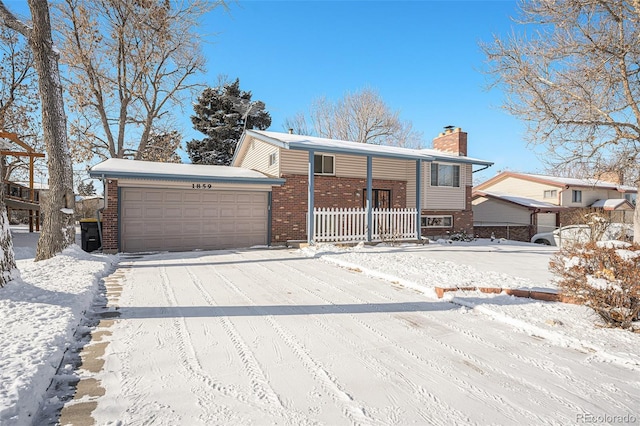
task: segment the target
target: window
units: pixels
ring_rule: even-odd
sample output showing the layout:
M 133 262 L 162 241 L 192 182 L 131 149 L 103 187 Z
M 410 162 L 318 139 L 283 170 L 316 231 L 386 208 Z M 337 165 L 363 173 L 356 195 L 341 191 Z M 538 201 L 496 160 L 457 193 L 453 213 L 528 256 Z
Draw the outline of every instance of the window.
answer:
M 325 175 L 335 175 L 334 166 L 334 156 L 318 154 L 314 154 L 314 174 Z
M 277 154 L 276 152 L 269 154 L 269 166 L 272 166 L 277 163 Z
M 545 190 L 544 193 L 544 198 L 556 198 L 557 196 L 557 190 Z
M 453 165 L 433 163 L 431 165 L 431 186 L 460 187 L 460 165 Z
M 572 202 L 575 203 L 581 203 L 582 201 L 582 191 L 580 190 L 572 190 Z
M 421 216 L 421 227 L 430 228 L 451 228 L 453 225 L 453 216 Z
M 626 193 L 625 195 L 624 193 L 624 198 L 628 201 L 635 206 L 636 205 L 637 195 L 638 194 L 630 193 Z

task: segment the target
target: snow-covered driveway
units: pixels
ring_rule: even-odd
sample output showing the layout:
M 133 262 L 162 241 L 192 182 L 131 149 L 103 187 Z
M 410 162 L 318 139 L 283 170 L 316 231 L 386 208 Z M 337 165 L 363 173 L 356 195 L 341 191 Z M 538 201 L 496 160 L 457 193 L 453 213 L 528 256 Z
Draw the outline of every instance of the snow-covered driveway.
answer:
M 123 291 L 119 301 L 121 316 L 112 327 L 103 370 L 95 376 L 106 391 L 93 414 L 97 424 L 203 424 L 523 424 L 574 424 L 593 416 L 640 416 L 640 372 L 614 364 L 597 361 L 589 352 L 558 346 L 541 337 L 528 335 L 477 311 L 429 298 L 400 284 L 368 277 L 362 273 L 303 256 L 299 251 L 284 250 L 248 250 L 151 255 L 121 261 Z

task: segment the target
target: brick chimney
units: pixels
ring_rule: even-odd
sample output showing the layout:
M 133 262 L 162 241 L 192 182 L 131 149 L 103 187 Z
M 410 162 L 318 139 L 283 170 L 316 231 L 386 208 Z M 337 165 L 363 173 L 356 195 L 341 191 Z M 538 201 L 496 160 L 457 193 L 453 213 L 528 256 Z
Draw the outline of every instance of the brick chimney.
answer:
M 454 128 L 454 126 L 446 126 L 444 132 L 440 133 L 437 137 L 433 139 L 433 148 L 442 151 L 465 156 L 467 155 L 467 133 L 462 131 L 461 128 Z

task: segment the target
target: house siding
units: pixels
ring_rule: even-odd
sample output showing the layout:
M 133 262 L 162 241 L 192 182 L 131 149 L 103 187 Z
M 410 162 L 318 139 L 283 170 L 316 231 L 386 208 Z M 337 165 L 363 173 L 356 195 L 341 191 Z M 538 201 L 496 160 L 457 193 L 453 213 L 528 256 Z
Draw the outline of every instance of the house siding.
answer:
M 481 226 L 529 225 L 531 221 L 530 211 L 528 209 L 485 197 L 478 197 L 472 202 L 474 214 L 474 226 Z
M 559 194 L 564 196 L 564 193 L 560 194 L 562 187 L 521 179 L 513 177 L 509 177 L 493 184 L 488 187 L 482 187 L 482 191 L 494 192 L 498 192 L 507 194 L 511 194 L 523 197 L 558 205 L 559 199 L 557 196 L 552 198 L 544 198 L 544 191 L 549 190 L 557 190 Z M 569 192 L 569 201 L 571 196 Z
M 422 208 L 433 209 L 462 210 L 466 210 L 467 206 L 465 194 L 472 185 L 471 166 L 464 165 L 460 165 L 460 187 L 445 187 L 431 186 L 431 164 L 425 163 L 423 170 L 423 185 Z
M 277 147 L 260 140 L 252 139 L 239 164 L 237 165 L 240 167 L 259 171 L 267 175 L 277 177 L 280 173 L 279 169 L 281 153 L 281 149 Z M 276 153 L 276 161 L 274 165 L 269 166 L 269 158 L 272 153 Z

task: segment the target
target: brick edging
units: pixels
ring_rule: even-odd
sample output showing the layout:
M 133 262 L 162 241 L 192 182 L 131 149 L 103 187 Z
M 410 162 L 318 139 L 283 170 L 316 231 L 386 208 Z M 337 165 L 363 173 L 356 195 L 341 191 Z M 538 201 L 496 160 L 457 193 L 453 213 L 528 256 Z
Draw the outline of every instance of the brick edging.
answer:
M 479 291 L 483 293 L 490 293 L 497 294 L 504 293 L 516 297 L 530 298 L 531 299 L 545 301 L 566 303 L 573 304 L 579 304 L 575 299 L 558 293 L 551 293 L 547 292 L 518 289 L 491 287 L 434 287 L 438 298 L 442 298 L 446 292 L 451 292 L 460 290 L 465 291 Z

